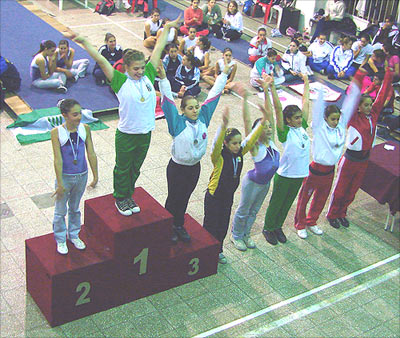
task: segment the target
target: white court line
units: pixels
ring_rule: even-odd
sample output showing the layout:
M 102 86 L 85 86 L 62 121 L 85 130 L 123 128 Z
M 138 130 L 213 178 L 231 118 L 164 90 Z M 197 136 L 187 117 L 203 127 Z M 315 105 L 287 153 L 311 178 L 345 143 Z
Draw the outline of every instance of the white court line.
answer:
M 128 29 L 117 23 L 112 21 L 110 18 L 106 17 L 103 17 L 110 22 L 114 23 L 117 26 L 123 30 L 125 30 L 125 31 L 130 33 L 134 36 L 140 40 L 143 40 L 143 36 L 144 35 L 140 36 L 137 34 Z
M 238 325 L 260 316 L 277 309 L 319 292 L 331 287 L 339 284 L 369 271 L 393 261 L 399 258 L 400 254 L 396 254 L 386 259 L 373 264 L 337 279 L 313 289 L 275 304 L 266 308 L 226 324 L 195 336 L 194 338 L 208 337 L 216 333 L 220 332 Z
M 384 282 L 399 275 L 399 269 L 396 269 L 372 280 L 364 283 L 353 288 L 340 294 L 331 297 L 317 304 L 315 304 L 297 312 L 284 317 L 278 320 L 272 322 L 265 326 L 255 330 L 245 333 L 242 337 L 259 337 L 263 334 L 290 323 L 296 320 L 323 309 L 359 293 Z
M 90 24 L 76 25 L 70 26 L 68 27 L 73 28 L 88 27 L 95 26 L 108 25 L 115 24 L 115 22 L 110 22 L 104 23 L 104 22 L 102 23 L 96 23 Z M 147 20 L 148 19 L 140 19 L 136 20 L 118 21 L 118 23 L 130 23 L 143 22 Z

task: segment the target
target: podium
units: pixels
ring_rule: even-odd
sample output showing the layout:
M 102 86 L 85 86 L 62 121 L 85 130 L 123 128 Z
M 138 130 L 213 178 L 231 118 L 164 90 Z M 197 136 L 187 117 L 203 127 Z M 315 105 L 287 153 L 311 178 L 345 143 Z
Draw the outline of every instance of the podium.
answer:
M 80 236 L 87 245 L 87 249 L 79 251 L 68 241 L 69 253 L 64 256 L 57 253 L 53 233 L 26 240 L 26 274 L 28 291 L 52 327 L 184 284 L 217 273 L 219 243 L 195 220 L 190 215 L 185 215 L 185 226 L 192 239 L 189 243 L 178 242 L 175 246 L 171 241 L 173 218 L 163 207 L 142 188 L 137 188 L 133 197 L 141 208 L 141 212 L 127 217 L 119 214 L 114 205 L 112 194 L 91 199 L 85 201 L 85 215 Z

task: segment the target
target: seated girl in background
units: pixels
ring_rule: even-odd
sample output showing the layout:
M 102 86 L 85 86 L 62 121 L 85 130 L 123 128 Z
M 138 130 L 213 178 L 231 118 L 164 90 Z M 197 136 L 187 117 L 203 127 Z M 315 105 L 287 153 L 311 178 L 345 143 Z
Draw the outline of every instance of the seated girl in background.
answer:
M 204 216 L 203 227 L 220 242 L 219 263 L 226 265 L 227 261 L 223 253 L 223 242 L 226 236 L 229 226 L 231 211 L 234 198 L 234 194 L 240 183 L 240 178 L 243 165 L 243 156 L 252 149 L 259 138 L 264 128 L 267 119 L 265 110 L 263 110 L 264 117 L 254 130 L 250 133 L 242 143 L 242 135 L 237 128 L 227 128 L 229 121 L 229 109 L 226 107 L 224 111 L 221 124 L 216 133 L 212 147 L 211 160 L 214 168 L 211 175 L 204 201 Z M 243 104 L 243 115 L 244 125 L 250 119 L 246 103 L 248 95 L 242 87 L 239 90 L 244 99 Z
M 232 50 L 229 48 L 225 48 L 223 52 L 223 57 L 218 60 L 214 68 L 214 71 L 208 75 L 205 75 L 203 78 L 204 81 L 211 86 L 213 86 L 217 77 L 218 77 L 226 66 L 229 66 L 230 69 L 228 75 L 228 79 L 224 88 L 223 93 L 229 93 L 232 89 L 235 84 L 233 81 L 236 74 L 237 68 L 237 63 L 233 60 L 232 55 Z
M 170 44 L 166 46 L 167 53 L 163 60 L 163 66 L 166 73 L 167 78 L 170 83 L 171 89 L 173 94 L 177 96 L 179 91 L 182 85 L 175 80 L 175 76 L 178 68 L 182 63 L 182 56 L 178 52 L 177 46 L 174 44 Z
M 211 43 L 206 36 L 202 36 L 198 38 L 196 46 L 194 49 L 194 53 L 193 53 L 196 60 L 196 65 L 199 69 L 202 77 L 209 74 L 212 68 L 210 65 L 210 57 L 209 50 L 211 46 Z
M 189 28 L 194 27 L 197 31 L 196 35 L 199 36 L 203 35 L 206 36 L 209 34 L 209 30 L 207 29 L 207 25 L 203 26 L 203 11 L 199 7 L 200 0 L 191 0 L 191 4 L 188 8 L 184 10 L 184 25 L 180 27 L 180 32 L 184 35 L 188 35 L 189 31 Z
M 113 68 L 117 70 L 122 73 L 125 73 L 126 71 L 126 65 L 124 64 L 123 57 L 117 61 L 113 64 Z M 128 52 L 132 52 L 133 50 L 130 48 L 128 48 L 123 51 L 123 55 L 124 55 Z
M 114 35 L 110 33 L 106 33 L 105 38 L 105 45 L 101 46 L 98 51 L 102 56 L 106 58 L 108 62 L 112 65 L 117 61 L 123 57 L 123 51 L 121 46 L 116 44 L 116 39 Z M 97 85 L 102 85 L 106 84 L 106 77 L 103 71 L 97 62 L 94 67 L 93 73 Z
M 181 66 L 179 65 L 175 75 L 175 79 L 181 86 L 177 96 L 181 98 L 187 95 L 190 95 L 195 97 L 199 95 L 201 91 L 199 84 L 200 78 L 200 70 L 195 65 L 196 62 L 194 57 L 192 54 L 188 54 L 183 57 Z
M 393 75 L 393 83 L 396 83 L 400 81 L 400 59 L 393 47 L 390 43 L 385 43 L 382 48 L 386 56 L 386 59 L 388 63 L 388 66 L 393 69 L 394 74 Z
M 206 27 L 208 26 L 209 31 L 216 37 L 218 38 L 222 38 L 221 26 L 223 25 L 222 20 L 221 8 L 217 3 L 216 5 L 216 0 L 208 0 L 207 3 L 202 6 L 203 16 L 203 26 Z
M 147 48 L 154 48 L 155 44 L 156 44 L 157 36 L 158 31 L 160 30 L 163 23 L 163 22 L 160 18 L 160 10 L 157 8 L 153 8 L 151 12 L 151 16 L 150 19 L 146 20 L 145 24 L 144 37 L 143 45 Z
M 386 55 L 382 49 L 377 49 L 379 50 L 374 50 L 371 57 L 369 58 L 367 63 L 363 65 L 363 69 L 367 71 L 368 75 L 371 77 L 377 74 L 378 73 L 384 73 L 385 63 L 386 59 Z
M 284 72 L 280 65 L 277 61 L 277 52 L 271 48 L 268 51 L 266 56 L 261 58 L 257 60 L 250 73 L 250 83 L 252 86 L 260 91 L 263 91 L 263 89 L 260 85 L 259 81 L 263 79 L 264 74 L 269 75 L 273 75 L 275 85 L 279 85 L 285 82 Z
M 168 126 L 168 131 L 173 138 L 172 151 L 172 156 L 167 168 L 168 196 L 166 202 L 165 207 L 174 217 L 172 242 L 177 242 L 178 238 L 186 242 L 190 241 L 190 237 L 184 227 L 184 217 L 190 197 L 196 186 L 200 175 L 200 161 L 207 149 L 208 131 L 207 131 L 214 112 L 218 104 L 221 92 L 225 85 L 230 68 L 227 65 L 217 79 L 201 107 L 197 99 L 192 96 L 186 96 L 182 99 L 180 107 L 182 114 L 179 114 L 172 95 L 169 83 L 165 78 L 166 77 L 164 69 L 159 69 L 160 83 L 160 90 L 163 97 L 162 102 L 162 108 L 164 112 Z
M 281 62 L 282 66 L 284 70 L 285 83 L 289 83 L 302 78 L 302 74 L 307 74 L 308 70 L 306 66 L 307 57 L 303 53 L 299 51 L 299 41 L 293 38 L 289 46 L 289 50 L 283 54 Z
M 340 45 L 336 46 L 332 52 L 330 59 L 330 63 L 327 68 L 328 79 L 348 79 L 353 73 L 351 66 L 353 62 L 353 52 L 351 48 L 352 46 L 352 41 L 349 37 L 345 37 L 340 41 Z
M 259 59 L 267 55 L 268 50 L 273 47 L 272 46 L 272 42 L 266 36 L 266 28 L 262 27 L 258 29 L 257 36 L 253 37 L 250 41 L 250 47 L 248 50 L 249 57 L 249 61 L 254 65 L 255 62 Z
M 373 48 L 371 44 L 369 43 L 370 39 L 369 35 L 362 35 L 361 38 L 353 43 L 351 48 L 352 48 L 354 56 L 354 60 L 351 66 L 352 74 L 353 76 L 357 70 L 366 63 L 367 63 L 369 59 L 373 52 Z
M 32 81 L 32 86 L 42 89 L 54 89 L 61 93 L 66 93 L 67 89 L 65 86 L 67 79 L 66 75 L 61 72 L 55 72 L 56 68 L 56 44 L 50 40 L 41 42 L 39 51 L 35 54 L 30 66 L 30 74 Z
M 223 22 L 222 32 L 224 40 L 229 41 L 237 40 L 241 37 L 243 29 L 243 18 L 241 14 L 238 9 L 238 5 L 236 1 L 232 0 L 228 2 L 227 12 L 224 17 Z
M 72 79 L 75 81 L 77 81 L 79 77 L 84 77 L 90 62 L 89 59 L 84 59 L 74 60 L 75 50 L 71 47 L 69 47 L 69 42 L 66 40 L 60 40 L 59 45 L 55 52 L 57 61 L 56 62 L 56 71 L 64 73 L 68 79 Z
M 193 51 L 196 46 L 197 39 L 196 36 L 196 28 L 192 27 L 188 29 L 188 35 L 182 39 L 179 45 L 179 54 L 183 56 L 188 53 L 192 53 L 193 55 Z
M 173 28 L 170 28 L 169 33 L 167 39 L 167 44 L 175 43 L 178 47 L 179 44 L 178 37 L 178 31 L 175 27 L 171 27 Z M 166 24 L 171 21 L 169 18 L 164 18 L 163 22 L 163 26 L 158 30 L 156 38 L 159 39 Z
M 333 50 L 333 46 L 330 42 L 326 40 L 326 34 L 320 34 L 317 40 L 315 41 L 309 46 L 307 56 L 308 56 L 307 60 L 308 64 L 313 71 L 323 74 L 326 74 L 326 70 L 329 65 L 330 58 L 330 54 L 331 54 Z

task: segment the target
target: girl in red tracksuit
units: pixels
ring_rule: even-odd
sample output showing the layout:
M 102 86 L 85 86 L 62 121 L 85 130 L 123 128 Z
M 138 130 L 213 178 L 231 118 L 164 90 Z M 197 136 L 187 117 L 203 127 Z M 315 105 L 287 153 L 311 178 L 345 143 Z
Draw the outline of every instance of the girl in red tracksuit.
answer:
M 312 128 L 314 138 L 312 146 L 313 160 L 309 167 L 309 176 L 304 179 L 298 200 L 295 218 L 295 227 L 300 238 L 305 239 L 307 236 L 307 229 L 320 236 L 323 232 L 317 225 L 317 221 L 324 207 L 332 186 L 334 176 L 335 166 L 338 162 L 342 154 L 345 142 L 346 132 L 347 125 L 360 99 L 360 92 L 359 88 L 356 84 L 352 84 L 342 108 L 342 113 L 336 105 L 330 105 L 325 107 L 322 90 L 320 90 L 318 98 L 313 107 Z M 307 216 L 306 214 L 307 204 L 313 195 L 313 197 Z
M 338 229 L 341 225 L 345 227 L 349 227 L 349 221 L 346 219 L 347 209 L 354 199 L 357 192 L 361 185 L 365 172 L 367 168 L 369 155 L 372 148 L 375 137 L 377 122 L 390 88 L 393 75 L 391 70 L 387 68 L 383 84 L 379 91 L 375 102 L 367 95 L 362 95 L 358 108 L 358 112 L 353 115 L 348 124 L 347 150 L 340 160 L 338 168 L 338 174 L 331 197 L 327 218 L 331 226 Z M 360 87 L 366 74 L 359 69 L 354 77 L 354 83 Z

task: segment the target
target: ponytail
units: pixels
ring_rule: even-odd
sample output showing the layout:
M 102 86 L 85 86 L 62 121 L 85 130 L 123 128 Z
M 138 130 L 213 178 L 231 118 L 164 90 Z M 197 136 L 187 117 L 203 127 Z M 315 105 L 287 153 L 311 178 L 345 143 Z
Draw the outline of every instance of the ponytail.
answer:
M 53 41 L 49 40 L 43 40 L 40 44 L 40 48 L 38 52 L 33 55 L 34 56 L 42 52 L 46 49 L 56 48 L 56 44 Z

